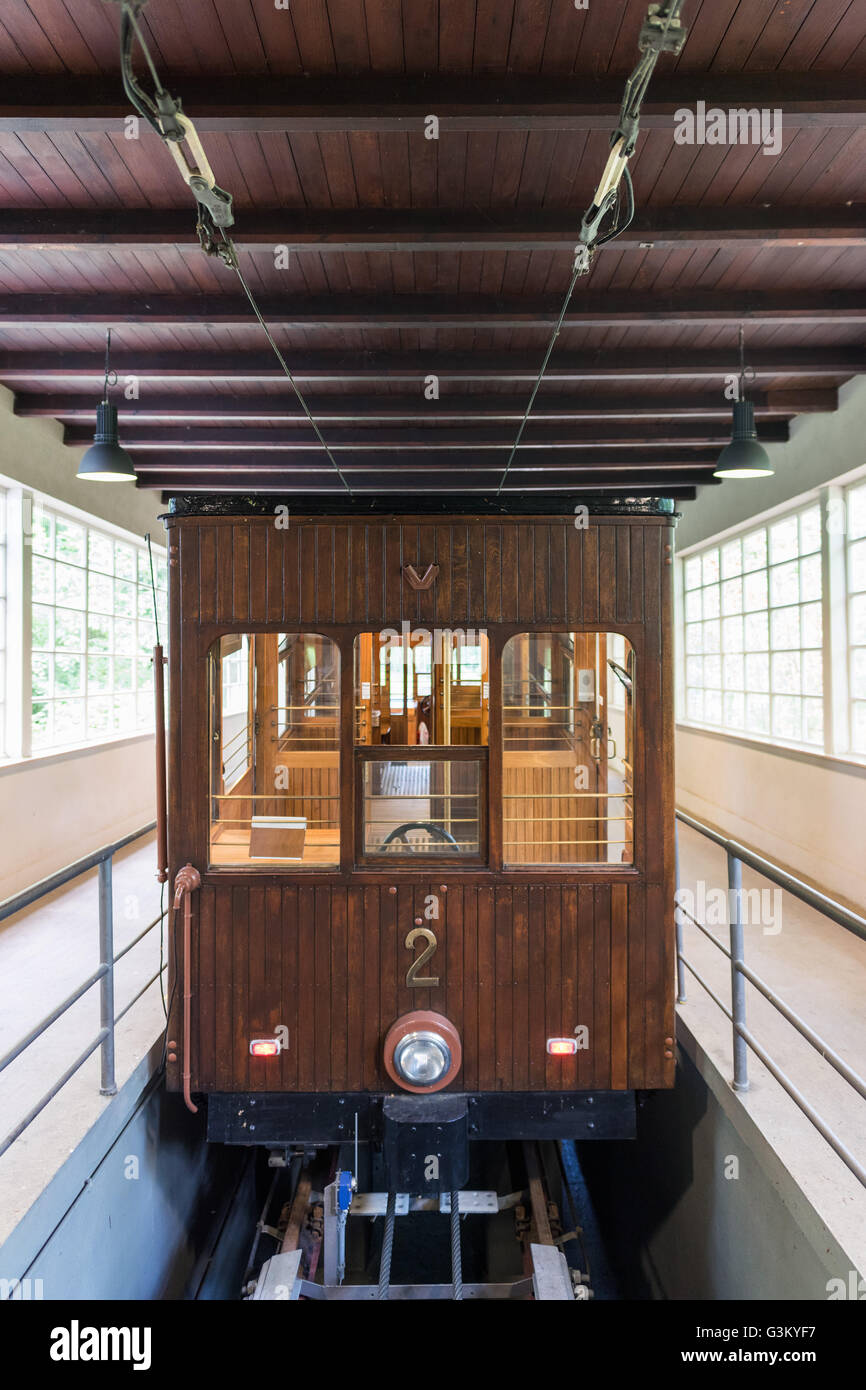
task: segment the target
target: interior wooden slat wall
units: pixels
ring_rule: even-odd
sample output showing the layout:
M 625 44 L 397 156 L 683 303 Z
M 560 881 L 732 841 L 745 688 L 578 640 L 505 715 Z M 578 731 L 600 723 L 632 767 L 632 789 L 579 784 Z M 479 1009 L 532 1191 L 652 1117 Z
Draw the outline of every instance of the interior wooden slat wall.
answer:
M 415 1007 L 445 1013 L 461 1031 L 465 1062 L 456 1086 L 466 1091 L 654 1088 L 673 1085 L 674 1064 L 664 1039 L 673 1036 L 673 744 L 670 529 L 668 518 L 617 516 L 577 528 L 573 518 L 295 519 L 280 527 L 272 517 L 169 519 L 171 710 L 169 831 L 172 877 L 186 861 L 201 869 L 204 884 L 193 905 L 193 1090 L 391 1090 L 380 1060 L 384 1034 L 397 1016 Z M 348 834 L 339 871 L 207 870 L 208 752 L 206 653 L 221 632 L 274 627 L 330 634 L 341 648 L 343 711 L 341 722 L 343 819 L 352 814 L 352 645 L 357 631 L 399 626 L 404 620 L 416 627 L 486 627 L 491 643 L 490 809 L 502 792 L 501 721 L 495 687 L 502 645 L 516 630 L 597 627 L 625 632 L 636 651 L 634 866 L 496 868 L 501 838 L 491 818 L 491 868 L 354 868 Z M 428 968 L 440 977 L 437 988 L 407 989 L 405 938 L 430 893 L 438 897 L 437 952 Z M 286 1027 L 290 1041 L 277 1063 L 250 1064 L 249 1039 Z M 546 1038 L 572 1035 L 581 1024 L 589 1030 L 589 1047 L 570 1058 L 550 1058 Z M 431 590 L 416 592 L 402 578 L 403 565 L 441 567 Z M 181 981 L 174 982 L 170 1036 L 180 1033 Z M 181 1060 L 168 1066 L 169 1085 L 180 1085 Z

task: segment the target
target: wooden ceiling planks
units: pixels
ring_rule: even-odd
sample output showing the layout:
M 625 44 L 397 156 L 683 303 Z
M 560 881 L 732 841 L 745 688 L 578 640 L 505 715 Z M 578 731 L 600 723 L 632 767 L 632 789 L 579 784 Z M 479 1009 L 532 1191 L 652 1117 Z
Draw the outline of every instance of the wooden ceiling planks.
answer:
M 562 444 L 609 466 L 623 434 L 617 410 L 666 447 L 668 464 L 708 466 L 699 438 L 715 438 L 726 406 L 712 403 L 724 365 L 735 367 L 737 323 L 747 321 L 747 352 L 759 357 L 759 413 L 823 408 L 861 361 L 866 318 L 866 250 L 859 210 L 840 211 L 863 195 L 866 136 L 851 113 L 814 112 L 805 74 L 828 74 L 827 101 L 835 94 L 833 75 L 866 73 L 865 7 L 840 0 L 696 0 L 685 7 L 689 38 L 680 59 L 662 59 L 655 89 L 674 71 L 693 86 L 750 76 L 753 91 L 797 91 L 798 115 L 782 125 L 782 153 L 771 159 L 757 146 L 681 146 L 650 120 L 641 137 L 633 169 L 641 219 L 629 239 L 601 254 L 578 291 L 552 361 L 573 359 L 575 372 L 544 383 L 529 441 L 546 441 L 562 482 Z M 545 129 L 542 106 L 524 128 L 449 130 L 428 141 L 416 123 L 373 132 L 347 117 L 306 130 L 209 129 L 203 139 L 218 181 L 234 194 L 244 270 L 273 320 L 275 335 L 332 425 L 341 400 L 360 416 L 339 437 L 375 440 L 384 417 L 383 458 L 403 438 L 425 458 L 424 435 L 393 413 L 448 356 L 490 361 L 488 374 L 445 377 L 439 400 L 410 418 L 451 450 L 436 455 L 456 478 L 466 440 L 499 439 L 483 421 L 511 422 L 522 409 L 570 274 L 571 252 L 539 241 L 540 209 L 583 211 L 607 155 L 609 129 Z M 138 358 L 151 400 L 126 414 L 167 478 L 181 479 L 192 430 L 189 411 L 213 396 L 212 434 L 231 440 L 218 423 L 233 401 L 258 433 L 246 433 L 248 476 L 274 476 L 255 450 L 268 438 L 285 438 L 287 385 L 270 375 L 238 376 L 234 365 L 267 353 L 230 272 L 198 251 L 190 198 L 150 131 L 128 141 L 116 125 L 82 130 L 63 123 L 0 130 L 0 202 L 5 210 L 43 210 L 33 238 L 0 247 L 0 372 L 17 353 L 58 364 L 9 381 L 76 427 L 97 385 L 104 327 L 110 321 L 123 370 Z M 611 111 L 617 106 L 619 81 L 632 67 L 647 0 L 575 8 L 572 0 L 296 0 L 283 12 L 265 0 L 152 0 L 144 14 L 160 68 L 182 96 L 185 76 L 218 95 L 249 79 L 289 78 L 291 99 L 320 79 L 346 80 L 339 100 L 350 114 L 353 84 L 378 73 L 386 104 L 394 92 L 387 79 L 469 78 L 503 87 L 519 78 L 577 78 L 576 96 L 612 73 Z M 117 10 L 99 0 L 7 0 L 0 22 L 0 72 L 86 79 L 106 73 L 117 84 Z M 266 222 L 260 246 L 245 246 L 242 229 L 271 208 L 309 213 L 285 270 L 276 267 Z M 146 366 L 160 353 L 209 362 L 210 372 L 159 379 Z M 119 229 L 125 212 L 132 239 L 85 243 L 82 231 L 101 209 Z M 421 215 L 432 250 L 413 249 L 411 225 L 374 219 L 413 211 Z M 614 376 L 616 354 L 661 361 L 657 374 Z M 164 457 L 152 452 L 160 400 L 168 420 L 181 422 Z M 575 410 L 578 427 L 545 426 L 558 402 Z M 94 370 L 60 370 L 69 352 L 94 356 Z M 47 237 L 50 213 L 66 209 L 71 230 Z M 159 230 L 154 215 L 179 209 L 178 233 Z M 195 449 L 199 480 L 224 476 Z M 341 243 L 341 224 L 360 231 L 364 249 Z M 379 372 L 351 375 L 371 355 L 379 355 Z M 513 228 L 506 250 L 486 229 Z M 477 448 L 466 456 L 467 477 L 479 477 Z M 591 354 L 611 375 L 586 375 Z M 471 111 L 475 85 L 452 108 Z M 593 434 L 592 403 L 608 411 Z M 670 239 L 688 228 L 691 244 Z

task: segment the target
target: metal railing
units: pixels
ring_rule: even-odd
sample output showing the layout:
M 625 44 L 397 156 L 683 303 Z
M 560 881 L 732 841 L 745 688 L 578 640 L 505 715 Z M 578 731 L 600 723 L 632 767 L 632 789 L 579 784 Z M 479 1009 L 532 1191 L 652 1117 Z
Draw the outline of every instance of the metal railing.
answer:
M 738 842 L 733 841 L 679 809 L 675 818 L 723 848 L 727 858 L 729 947 L 680 904 L 679 834 L 676 838 L 676 873 L 677 895 L 675 910 L 677 973 L 677 1003 L 686 1002 L 685 970 L 689 971 L 732 1024 L 733 1090 L 741 1092 L 748 1090 L 748 1049 L 752 1051 L 861 1183 L 866 1187 L 866 1169 L 832 1130 L 749 1029 L 746 1022 L 746 984 L 747 980 L 860 1096 L 866 1100 L 866 1082 L 745 963 L 744 953 L 742 868 L 744 864 L 845 929 L 866 940 L 866 919 L 811 887 Z M 683 917 L 704 934 L 729 959 L 731 974 L 731 1006 L 730 1010 L 684 955 Z
M 96 1036 L 56 1082 L 0 1142 L 0 1158 L 5 1153 L 97 1049 L 101 1048 L 100 1093 L 107 1096 L 116 1095 L 115 1062 L 115 1030 L 117 1025 L 167 967 L 163 965 L 119 1012 L 115 1015 L 114 986 L 114 968 L 123 957 L 164 919 L 165 909 L 115 955 L 114 948 L 112 872 L 114 854 L 155 829 L 155 821 L 98 850 L 0 903 L 0 923 L 94 868 L 98 868 L 98 923 L 99 967 L 8 1051 L 0 1060 L 0 1075 L 97 983 L 100 987 L 100 1027 Z

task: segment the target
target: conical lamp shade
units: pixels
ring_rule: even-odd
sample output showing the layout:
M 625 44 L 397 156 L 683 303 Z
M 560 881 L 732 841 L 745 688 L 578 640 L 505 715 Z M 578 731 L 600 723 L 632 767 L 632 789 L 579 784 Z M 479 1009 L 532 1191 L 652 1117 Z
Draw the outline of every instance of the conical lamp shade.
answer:
M 76 476 L 81 479 L 100 481 L 136 481 L 136 475 L 129 454 L 118 445 L 117 409 L 105 399 L 97 407 L 97 426 L 93 444 L 82 457 Z
M 732 440 L 723 451 L 714 470 L 714 477 L 749 478 L 773 475 L 774 471 L 767 452 L 758 441 L 755 424 L 753 402 L 746 400 L 734 402 Z

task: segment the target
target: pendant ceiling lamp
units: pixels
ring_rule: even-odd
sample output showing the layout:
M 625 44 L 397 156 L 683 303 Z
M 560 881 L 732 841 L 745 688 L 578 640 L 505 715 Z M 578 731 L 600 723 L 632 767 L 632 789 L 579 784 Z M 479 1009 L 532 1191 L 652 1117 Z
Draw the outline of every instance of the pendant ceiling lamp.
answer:
M 117 376 L 110 371 L 110 352 L 111 330 L 107 329 L 106 341 L 105 372 L 103 398 L 97 407 L 97 417 L 94 443 L 81 458 L 76 477 L 96 481 L 136 481 L 136 476 L 129 454 L 118 445 L 117 410 L 109 400 L 109 387 L 116 384 Z
M 738 397 L 733 406 L 733 421 L 732 438 L 721 454 L 714 470 L 714 476 L 724 478 L 753 478 L 773 475 L 774 471 L 767 452 L 757 439 L 753 403 L 745 398 L 746 371 L 744 355 L 744 329 L 740 325 L 739 338 L 740 368 Z

